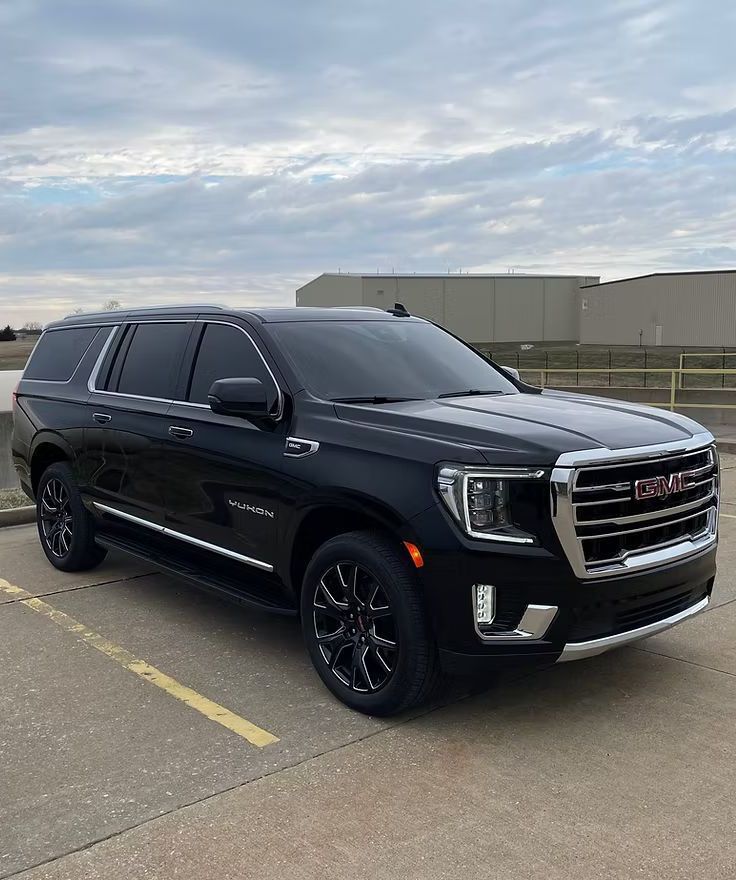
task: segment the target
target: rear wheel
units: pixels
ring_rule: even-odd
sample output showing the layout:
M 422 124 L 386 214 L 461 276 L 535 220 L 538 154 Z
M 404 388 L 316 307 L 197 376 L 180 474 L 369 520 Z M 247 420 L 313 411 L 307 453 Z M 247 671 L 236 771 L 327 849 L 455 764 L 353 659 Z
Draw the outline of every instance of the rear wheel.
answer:
M 432 690 L 437 678 L 436 647 L 428 623 L 417 579 L 407 560 L 387 538 L 376 532 L 352 532 L 332 538 L 317 551 L 306 571 L 301 598 L 302 625 L 306 644 L 316 670 L 328 688 L 346 704 L 366 714 L 391 715 L 424 701 Z
M 79 571 L 93 568 L 105 558 L 106 551 L 95 543 L 92 517 L 83 505 L 79 492 L 74 482 L 70 466 L 65 462 L 56 462 L 48 467 L 41 477 L 36 493 L 37 525 L 42 547 L 49 561 L 58 569 L 65 571 Z

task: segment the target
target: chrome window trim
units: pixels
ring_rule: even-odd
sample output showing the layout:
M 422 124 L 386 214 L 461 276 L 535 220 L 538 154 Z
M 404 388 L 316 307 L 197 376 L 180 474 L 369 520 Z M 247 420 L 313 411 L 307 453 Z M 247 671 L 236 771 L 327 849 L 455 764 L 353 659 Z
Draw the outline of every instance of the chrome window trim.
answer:
M 273 572 L 273 565 L 265 562 L 202 540 L 128 513 L 93 500 L 92 504 L 95 508 L 101 511 L 141 526 L 145 527 L 165 536 L 174 538 L 201 548 L 244 563 L 268 572 Z
M 243 327 L 231 321 L 219 320 L 212 320 L 206 317 L 196 319 L 193 323 L 206 324 L 216 324 L 233 327 L 243 333 L 248 339 L 263 363 L 277 391 L 277 411 L 273 417 L 275 421 L 279 421 L 283 416 L 285 407 L 284 396 L 283 392 L 270 366 L 250 333 Z M 174 401 L 191 405 L 204 407 L 206 404 L 191 404 L 187 401 Z M 196 369 L 196 358 L 194 364 Z
M 109 338 L 102 354 L 89 376 L 87 386 L 90 393 L 100 394 L 116 398 L 139 400 L 150 402 L 172 403 L 173 399 L 131 394 L 115 391 L 110 391 L 96 388 L 95 384 L 99 370 L 102 364 L 108 348 L 117 333 L 113 333 Z M 133 325 L 139 325 L 144 323 L 153 324 L 157 323 L 166 324 L 176 323 L 185 324 L 196 323 L 192 320 L 182 319 L 168 320 L 163 318 L 149 321 L 124 320 L 114 325 L 117 329 Z
M 111 345 L 113 340 L 117 335 L 117 330 L 120 325 L 108 325 L 113 327 L 113 331 L 109 334 L 93 367 L 88 378 L 87 385 L 89 393 L 108 393 L 103 391 L 96 392 L 94 385 L 99 371 Z
M 639 628 L 625 632 L 588 641 L 567 643 L 564 648 L 557 662 L 565 662 L 592 657 L 612 649 L 623 646 L 658 633 L 665 631 L 678 624 L 703 612 L 708 608 L 710 597 L 705 597 L 690 607 L 671 616 Z
M 217 324 L 234 327 L 246 336 L 262 361 L 276 388 L 278 404 L 274 420 L 278 421 L 283 417 L 285 405 L 283 392 L 274 374 L 260 349 L 249 332 L 244 328 L 234 322 L 219 320 L 210 320 L 206 317 L 194 319 L 162 319 L 158 318 L 147 321 L 134 319 L 121 321 L 114 324 L 97 326 L 113 326 L 117 328 L 145 323 L 154 323 Z M 207 404 L 200 404 L 173 398 L 160 398 L 96 389 L 95 384 L 99 370 L 112 340 L 117 334 L 113 333 L 106 343 L 102 354 L 94 366 L 87 383 L 90 393 L 101 394 L 119 398 L 166 403 L 211 410 Z M 70 329 L 66 327 L 57 329 Z M 79 326 L 90 326 L 85 324 Z
M 583 539 L 577 535 L 576 526 L 588 526 L 596 523 L 576 523 L 572 498 L 573 492 L 582 491 L 575 486 L 580 467 L 589 467 L 598 470 L 629 464 L 633 465 L 662 458 L 697 453 L 714 447 L 715 439 L 709 431 L 703 431 L 686 440 L 618 450 L 602 449 L 589 449 L 560 454 L 552 471 L 550 484 L 553 524 L 559 540 L 576 577 L 582 580 L 613 577 L 659 567 L 667 563 L 695 556 L 714 547 L 717 541 L 720 498 L 716 488 L 709 498 L 699 499 L 699 505 L 716 499 L 716 505 L 711 507 L 707 527 L 701 534 L 686 537 L 666 546 L 658 545 L 638 553 L 629 551 L 615 562 L 601 561 L 600 568 L 594 563 L 586 563 L 583 551 Z M 717 468 L 717 453 L 714 452 L 714 463 Z

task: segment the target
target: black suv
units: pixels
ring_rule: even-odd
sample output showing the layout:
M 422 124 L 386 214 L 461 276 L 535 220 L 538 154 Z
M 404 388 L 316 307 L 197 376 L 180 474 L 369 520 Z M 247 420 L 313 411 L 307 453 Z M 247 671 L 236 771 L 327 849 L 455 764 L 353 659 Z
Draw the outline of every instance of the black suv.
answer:
M 404 310 L 298 308 L 234 310 L 210 306 L 181 306 L 69 317 L 45 328 L 16 392 L 13 454 L 23 487 L 36 500 L 41 544 L 51 564 L 65 571 L 95 567 L 109 548 L 120 548 L 239 603 L 301 617 L 306 647 L 324 684 L 345 703 L 365 713 L 390 714 L 426 698 L 441 671 L 485 671 L 511 665 L 541 666 L 595 654 L 666 629 L 707 607 L 714 579 L 718 516 L 718 460 L 712 435 L 685 417 L 647 407 L 531 387 L 445 330 Z

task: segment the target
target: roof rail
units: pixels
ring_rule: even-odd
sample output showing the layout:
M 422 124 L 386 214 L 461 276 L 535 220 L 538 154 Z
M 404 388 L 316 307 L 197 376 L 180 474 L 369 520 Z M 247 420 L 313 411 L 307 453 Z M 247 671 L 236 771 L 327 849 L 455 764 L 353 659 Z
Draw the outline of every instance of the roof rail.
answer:
M 65 316 L 63 320 L 72 320 L 84 317 L 96 317 L 99 315 L 123 315 L 143 313 L 152 311 L 159 312 L 176 312 L 184 310 L 189 311 L 199 309 L 222 310 L 228 307 L 219 304 L 205 303 L 186 303 L 178 305 L 156 305 L 110 310 L 84 312 Z

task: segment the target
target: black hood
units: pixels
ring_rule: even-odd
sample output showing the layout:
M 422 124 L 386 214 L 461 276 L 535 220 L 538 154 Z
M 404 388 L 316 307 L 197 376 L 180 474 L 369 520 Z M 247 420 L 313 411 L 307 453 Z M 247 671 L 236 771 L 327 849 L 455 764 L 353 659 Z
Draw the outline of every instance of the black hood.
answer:
M 520 455 L 534 464 L 553 464 L 560 453 L 585 449 L 616 449 L 687 440 L 706 430 L 697 423 L 683 416 L 651 407 L 609 399 L 554 391 L 527 393 L 476 396 L 375 405 L 336 405 L 337 414 L 342 419 L 473 447 L 493 463 L 501 464 L 511 455 L 518 464 Z

